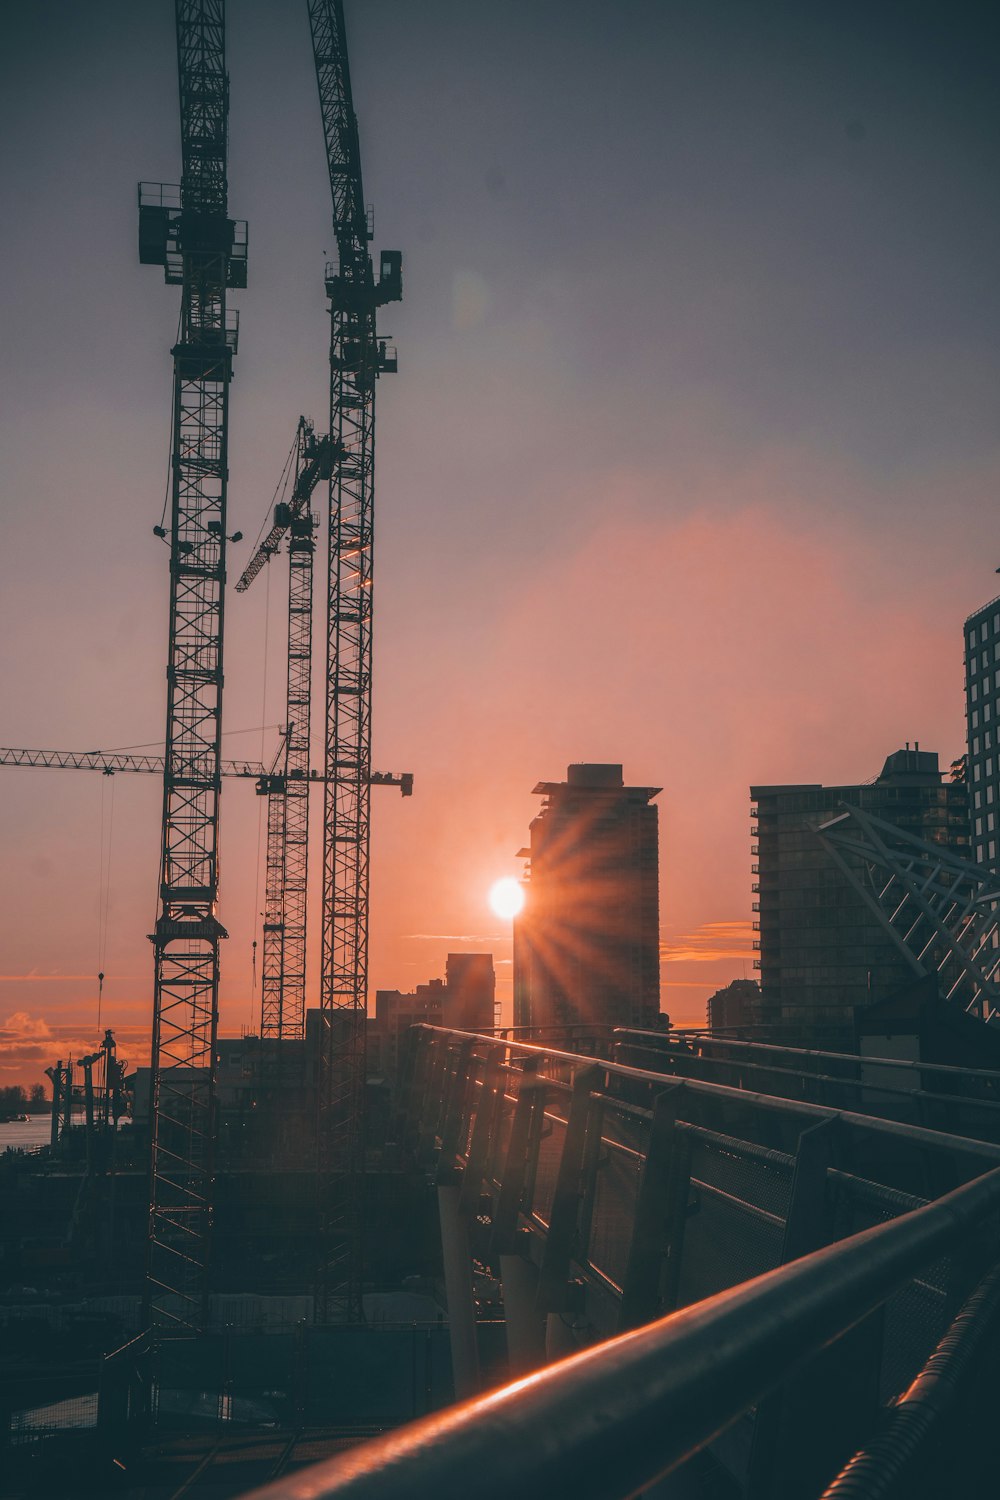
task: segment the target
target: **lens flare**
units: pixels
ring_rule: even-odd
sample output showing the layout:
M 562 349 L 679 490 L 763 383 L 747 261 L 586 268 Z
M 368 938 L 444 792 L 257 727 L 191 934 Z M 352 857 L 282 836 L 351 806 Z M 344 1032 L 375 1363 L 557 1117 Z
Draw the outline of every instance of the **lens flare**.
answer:
M 490 889 L 488 898 L 492 911 L 501 919 L 512 919 L 522 910 L 524 903 L 524 891 L 520 882 L 512 877 L 505 877 L 496 881 Z

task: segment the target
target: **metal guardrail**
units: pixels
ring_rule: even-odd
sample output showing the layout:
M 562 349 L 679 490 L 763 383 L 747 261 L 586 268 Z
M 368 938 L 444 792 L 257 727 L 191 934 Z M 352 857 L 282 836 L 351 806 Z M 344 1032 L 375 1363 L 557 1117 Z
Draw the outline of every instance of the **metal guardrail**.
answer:
M 459 1496 L 473 1489 L 478 1500 L 547 1500 L 564 1493 L 578 1500 L 610 1500 L 631 1495 L 674 1471 L 796 1372 L 858 1328 L 925 1265 L 960 1247 L 1000 1209 L 1000 1170 L 994 1170 L 925 1207 L 810 1254 L 747 1283 L 574 1356 L 489 1395 L 468 1402 L 255 1492 L 254 1500 L 409 1500 L 418 1495 Z M 891 1493 L 871 1486 L 827 1491 L 838 1496 Z M 959 1339 L 972 1302 L 967 1305 L 949 1334 L 952 1345 Z M 995 1303 L 996 1270 L 978 1296 Z M 918 1440 L 931 1440 L 928 1426 Z
M 996 1088 L 1000 1096 L 1000 1070 L 968 1067 L 952 1064 L 931 1063 L 916 1059 L 904 1059 L 792 1046 L 783 1043 L 759 1041 L 721 1035 L 701 1029 L 689 1028 L 672 1028 L 668 1031 L 615 1027 L 613 1037 L 638 1037 L 652 1041 L 685 1043 L 715 1049 L 724 1049 L 739 1053 L 764 1053 L 779 1054 L 786 1058 L 799 1057 L 810 1060 L 843 1062 L 857 1068 L 868 1066 L 884 1067 L 901 1071 L 953 1076 L 958 1079 L 983 1081 Z
M 734 1084 L 797 1100 L 809 1100 L 837 1108 L 855 1108 L 875 1116 L 925 1125 L 1000 1143 L 1000 1072 L 941 1064 L 786 1047 L 774 1044 L 730 1040 L 699 1034 L 663 1033 L 618 1029 L 612 1053 L 621 1060 L 657 1068 L 666 1076 Z

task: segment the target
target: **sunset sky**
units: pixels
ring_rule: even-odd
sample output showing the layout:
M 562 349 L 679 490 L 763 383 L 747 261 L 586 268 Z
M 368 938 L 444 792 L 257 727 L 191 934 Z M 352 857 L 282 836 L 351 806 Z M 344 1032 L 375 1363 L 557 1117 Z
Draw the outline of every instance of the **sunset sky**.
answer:
M 352 70 L 376 248 L 402 248 L 404 299 L 381 319 L 399 346 L 399 371 L 378 389 L 374 765 L 415 773 L 414 798 L 374 793 L 371 991 L 442 976 L 448 950 L 491 949 L 509 1012 L 510 934 L 485 901 L 493 880 L 517 872 L 538 779 L 562 779 L 569 761 L 622 761 L 627 781 L 660 787 L 664 1007 L 676 1021 L 701 1021 L 708 992 L 751 969 L 749 783 L 866 780 L 908 739 L 950 760 L 963 750 L 961 623 L 996 592 L 1000 334 L 996 9 L 979 4 L 694 0 L 346 0 Z M 167 477 L 171 360 L 180 293 L 137 259 L 135 183 L 180 172 L 171 0 L 39 0 L 7 11 L 0 79 L 3 220 L 0 368 L 0 743 L 84 749 L 163 745 L 168 552 L 155 537 Z M 0 1084 L 34 1081 L 48 1062 L 96 1042 L 98 968 L 106 970 L 103 1013 L 131 1062 L 141 1061 L 149 1030 L 161 790 L 155 778 L 3 769 L 0 827 Z M 231 0 L 231 212 L 250 221 L 250 269 L 231 406 L 231 522 L 247 536 L 229 555 L 235 582 L 266 513 L 301 411 L 325 425 L 328 324 L 321 272 L 334 241 L 305 7 L 296 0 Z M 226 754 L 270 759 L 283 715 L 284 559 L 227 605 Z M 222 802 L 223 1030 L 256 1024 L 250 949 L 261 901 L 262 806 L 250 784 L 228 784 Z

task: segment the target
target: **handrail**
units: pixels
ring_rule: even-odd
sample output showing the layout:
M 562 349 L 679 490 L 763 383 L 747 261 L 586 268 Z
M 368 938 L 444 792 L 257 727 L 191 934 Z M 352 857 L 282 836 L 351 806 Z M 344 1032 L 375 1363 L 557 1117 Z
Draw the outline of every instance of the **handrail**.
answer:
M 742 1058 L 700 1051 L 665 1051 L 637 1042 L 628 1041 L 623 1044 L 633 1052 L 673 1060 L 736 1068 L 818 1084 L 828 1084 L 890 1096 L 901 1101 L 924 1099 L 937 1103 L 977 1107 L 987 1112 L 1000 1110 L 1000 1098 L 987 1098 L 977 1095 L 961 1095 L 941 1093 L 932 1089 L 908 1088 L 863 1078 L 814 1072 L 807 1069 L 782 1066 L 780 1060 L 773 1062 L 746 1060 Z M 876 1065 L 895 1065 L 896 1060 L 876 1059 Z M 681 1078 L 687 1076 L 679 1072 L 671 1075 Z M 900 1060 L 900 1066 L 909 1066 L 904 1060 Z
M 450 1039 L 457 1042 L 469 1041 L 526 1056 L 537 1056 L 571 1064 L 592 1066 L 611 1076 L 662 1086 L 668 1082 L 680 1082 L 692 1093 L 737 1102 L 744 1106 L 774 1113 L 807 1117 L 816 1121 L 836 1118 L 851 1127 L 893 1136 L 936 1150 L 952 1150 L 1000 1165 L 1000 1145 L 908 1123 L 817 1104 L 690 1078 L 676 1079 L 659 1071 L 640 1068 L 524 1042 L 507 1042 L 487 1034 L 417 1023 L 410 1030 Z
M 556 1494 L 572 1494 L 575 1500 L 610 1500 L 631 1495 L 676 1469 L 811 1358 L 865 1318 L 925 1264 L 948 1252 L 1000 1207 L 1000 1172 L 997 1168 L 922 1208 L 839 1242 L 644 1327 L 573 1356 L 481 1398 L 473 1399 L 254 1492 L 247 1500 L 412 1500 L 415 1495 L 459 1496 L 473 1489 L 478 1500 L 548 1500 Z
M 976 1378 L 976 1365 L 984 1346 L 995 1340 L 1000 1311 L 1000 1265 L 994 1265 L 975 1288 L 914 1382 L 887 1416 L 866 1447 L 861 1448 L 823 1492 L 819 1500 L 886 1500 L 914 1493 L 916 1477 L 939 1438 L 939 1425 L 958 1405 Z
M 1000 1084 L 1000 1070 L 974 1068 L 921 1061 L 789 1046 L 778 1043 L 752 1041 L 715 1035 L 711 1033 L 682 1028 L 672 1028 L 667 1032 L 644 1028 L 614 1027 L 614 1035 L 637 1036 L 666 1041 L 693 1037 L 696 1042 L 742 1050 L 753 1050 L 827 1060 L 846 1061 L 858 1066 L 881 1066 L 913 1071 L 952 1074 L 979 1079 Z

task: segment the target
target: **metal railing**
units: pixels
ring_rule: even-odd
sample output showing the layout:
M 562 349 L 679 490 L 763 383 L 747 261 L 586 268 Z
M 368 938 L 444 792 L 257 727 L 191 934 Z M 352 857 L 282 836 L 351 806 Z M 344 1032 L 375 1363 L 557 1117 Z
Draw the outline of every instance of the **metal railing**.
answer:
M 738 1287 L 562 1361 L 488 1395 L 462 1404 L 256 1492 L 255 1500 L 406 1500 L 419 1495 L 459 1496 L 473 1490 L 479 1500 L 547 1500 L 569 1493 L 577 1500 L 610 1500 L 631 1495 L 674 1471 L 755 1406 L 763 1412 L 767 1400 L 792 1375 L 806 1375 L 818 1359 L 861 1328 L 925 1266 L 966 1244 L 1000 1210 L 1000 1170 L 994 1170 L 932 1203 L 806 1256 Z M 896 1426 L 908 1420 L 916 1438 L 908 1444 L 882 1437 L 882 1457 L 873 1448 L 855 1459 L 848 1441 L 852 1488 L 831 1469 L 829 1496 L 891 1495 L 885 1474 L 915 1460 L 934 1440 L 934 1420 L 914 1423 L 912 1405 L 923 1394 L 923 1415 L 930 1411 L 925 1394 L 945 1363 L 954 1372 L 957 1354 L 975 1329 L 980 1345 L 997 1321 L 999 1271 L 994 1267 L 952 1323 L 939 1349 L 894 1415 Z
M 621 1028 L 615 1034 L 613 1053 L 619 1060 L 655 1068 L 666 1075 L 748 1087 L 774 1095 L 828 1105 L 1000 1142 L 1000 1071 L 786 1046 L 774 1043 L 730 1039 L 692 1032 L 659 1033 Z

